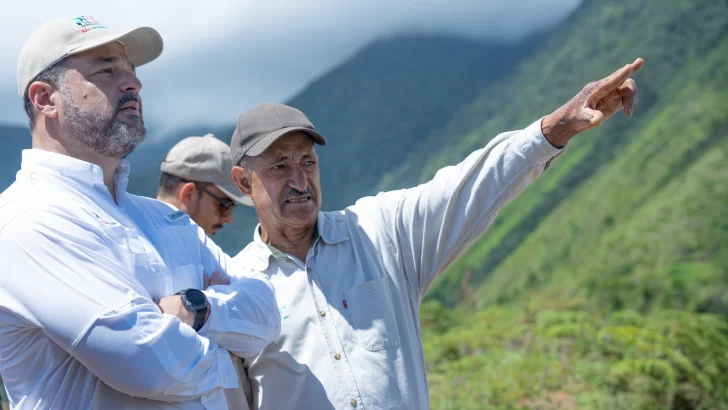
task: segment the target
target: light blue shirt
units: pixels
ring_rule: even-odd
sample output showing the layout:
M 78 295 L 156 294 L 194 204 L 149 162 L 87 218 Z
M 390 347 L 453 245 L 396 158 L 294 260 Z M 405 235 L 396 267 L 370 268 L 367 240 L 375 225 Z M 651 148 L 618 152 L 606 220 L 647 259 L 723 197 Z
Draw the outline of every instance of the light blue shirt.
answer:
M 554 147 L 542 136 L 540 119 L 523 131 L 503 133 L 456 165 L 444 168 L 429 182 L 413 188 L 388 192 L 362 199 L 342 211 L 320 213 L 317 222 L 319 236 L 303 261 L 274 249 L 262 242 L 257 230 L 254 241 L 234 258 L 242 264 L 271 277 L 283 321 L 281 335 L 255 358 L 245 360 L 239 376 L 250 379 L 248 399 L 258 409 L 318 409 L 424 410 L 429 407 L 425 364 L 420 333 L 419 310 L 421 301 L 434 279 L 451 265 L 493 222 L 499 210 L 521 192 L 548 167 L 552 159 L 563 151 Z M 246 397 L 229 398 L 236 408 L 247 408 Z

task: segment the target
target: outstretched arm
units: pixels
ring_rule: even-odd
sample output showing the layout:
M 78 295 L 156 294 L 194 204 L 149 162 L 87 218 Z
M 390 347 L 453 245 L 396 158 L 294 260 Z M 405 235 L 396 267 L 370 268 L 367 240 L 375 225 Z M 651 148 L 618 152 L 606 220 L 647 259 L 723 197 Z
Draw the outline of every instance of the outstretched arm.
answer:
M 441 169 L 432 180 L 415 188 L 384 193 L 372 198 L 363 199 L 357 208 L 362 212 L 373 213 L 377 227 L 385 233 L 400 258 L 411 291 L 422 297 L 434 279 L 465 251 L 491 225 L 501 208 L 510 202 L 547 169 L 554 157 L 561 153 L 571 138 L 577 134 L 597 126 L 622 109 L 628 117 L 633 113 L 636 103 L 637 90 L 635 81 L 628 77 L 641 68 L 643 61 L 638 59 L 604 79 L 588 84 L 573 98 L 551 114 L 534 122 L 524 130 L 503 133 L 495 137 L 483 148 L 471 154 L 459 164 Z

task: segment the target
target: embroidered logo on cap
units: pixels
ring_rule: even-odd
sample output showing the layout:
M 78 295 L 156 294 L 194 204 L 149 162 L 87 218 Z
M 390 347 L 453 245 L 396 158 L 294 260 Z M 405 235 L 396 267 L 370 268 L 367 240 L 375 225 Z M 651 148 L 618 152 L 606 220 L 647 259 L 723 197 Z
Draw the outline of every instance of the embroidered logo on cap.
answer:
M 81 27 L 81 32 L 84 33 L 99 29 L 105 29 L 109 28 L 98 21 L 94 17 L 83 15 L 85 16 L 80 16 L 73 18 L 76 24 Z

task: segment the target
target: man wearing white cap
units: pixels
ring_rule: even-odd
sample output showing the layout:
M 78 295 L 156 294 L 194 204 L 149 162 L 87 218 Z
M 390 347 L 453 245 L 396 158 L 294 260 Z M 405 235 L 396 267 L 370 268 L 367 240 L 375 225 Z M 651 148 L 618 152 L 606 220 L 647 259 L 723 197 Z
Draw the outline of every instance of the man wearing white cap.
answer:
M 231 353 L 244 358 L 255 354 L 280 333 L 280 318 L 272 286 L 265 276 L 252 274 L 232 262 L 187 215 L 163 202 L 126 193 L 130 164 L 124 159 L 145 137 L 139 81 L 134 70 L 160 56 L 163 46 L 159 33 L 148 27 L 117 34 L 90 16 L 51 19 L 31 34 L 20 54 L 17 73 L 18 90 L 30 118 L 33 149 L 23 151 L 21 168 L 13 185 L 0 195 L 0 259 L 8 269 L 0 278 L 0 371 L 13 409 L 227 409 L 225 390 L 239 387 Z M 230 276 L 230 284 L 207 287 L 203 276 L 219 271 Z
M 241 194 L 231 177 L 232 162 L 228 145 L 211 134 L 207 134 L 201 137 L 193 136 L 184 139 L 173 146 L 162 163 L 156 199 L 166 202 L 187 213 L 205 232 L 209 236 L 213 235 L 227 223 L 233 223 L 233 214 L 236 204 L 252 205 L 252 200 Z

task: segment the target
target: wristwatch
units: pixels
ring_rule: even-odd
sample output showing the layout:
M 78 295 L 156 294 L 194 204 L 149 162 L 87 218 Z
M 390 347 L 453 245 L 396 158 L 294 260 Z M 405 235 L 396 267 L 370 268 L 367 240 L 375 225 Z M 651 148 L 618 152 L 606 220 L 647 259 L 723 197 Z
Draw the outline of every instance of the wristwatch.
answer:
M 185 308 L 193 312 L 195 316 L 193 328 L 195 331 L 199 331 L 204 326 L 209 308 L 209 302 L 205 294 L 201 290 L 190 288 L 177 292 L 176 295 L 180 295 Z

